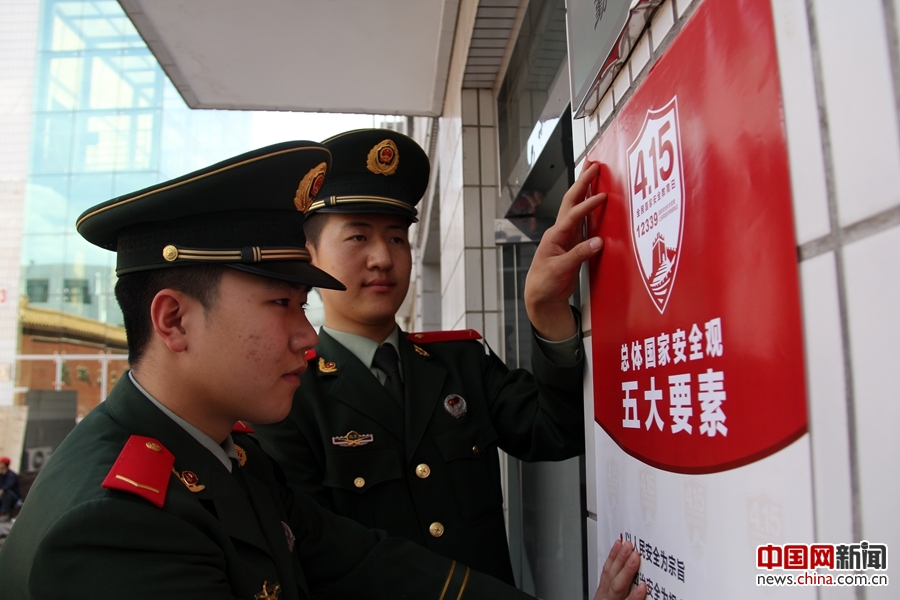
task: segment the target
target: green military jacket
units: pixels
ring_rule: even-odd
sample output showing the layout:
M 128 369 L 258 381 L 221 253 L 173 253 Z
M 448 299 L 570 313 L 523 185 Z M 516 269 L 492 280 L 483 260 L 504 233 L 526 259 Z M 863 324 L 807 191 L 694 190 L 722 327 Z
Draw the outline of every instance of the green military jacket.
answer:
M 289 485 L 312 496 L 324 506 L 365 525 L 413 540 L 429 549 L 505 581 L 514 584 L 504 521 L 498 448 L 525 461 L 565 459 L 583 453 L 583 352 L 579 350 L 573 366 L 561 367 L 552 364 L 534 339 L 532 345 L 532 374 L 524 370 L 510 370 L 478 340 L 413 344 L 402 331 L 399 340 L 405 395 L 405 414 L 365 364 L 323 330 L 315 354 L 296 394 L 291 413 L 282 423 L 256 428 L 263 447 L 285 470 Z
M 521 592 L 398 538 L 389 538 L 328 512 L 303 494 L 294 494 L 278 481 L 284 477 L 249 435 L 237 433 L 232 436 L 245 462 L 233 474 L 210 452 L 148 400 L 127 377 L 122 377 L 105 403 L 93 410 L 58 448 L 36 480 L 0 554 L 0 599 L 18 600 L 125 598 L 208 600 L 274 598 L 297 600 L 304 598 L 456 598 L 526 598 Z M 145 436 L 175 456 L 161 508 L 137 493 L 100 487 L 107 475 L 121 468 L 122 449 L 134 435 Z

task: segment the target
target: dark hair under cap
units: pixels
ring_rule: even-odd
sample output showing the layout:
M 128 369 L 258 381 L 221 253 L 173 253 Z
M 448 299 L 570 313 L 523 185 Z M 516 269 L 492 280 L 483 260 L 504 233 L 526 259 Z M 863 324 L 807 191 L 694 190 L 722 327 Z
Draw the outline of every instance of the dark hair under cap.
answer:
M 334 165 L 316 199 L 307 214 L 328 213 L 360 213 L 393 214 L 403 216 L 414 222 L 417 218 L 416 204 L 421 200 L 429 182 L 430 166 L 427 154 L 413 139 L 403 134 L 387 129 L 363 129 L 343 133 L 322 142 L 331 151 Z
M 77 231 L 90 243 L 117 252 L 117 274 L 202 264 L 218 264 L 262 276 L 317 287 L 345 289 L 336 279 L 310 264 L 302 229 L 304 215 L 321 187 L 331 163 L 330 152 L 321 144 L 305 141 L 291 141 L 260 148 L 177 178 L 104 202 L 85 211 L 76 222 Z

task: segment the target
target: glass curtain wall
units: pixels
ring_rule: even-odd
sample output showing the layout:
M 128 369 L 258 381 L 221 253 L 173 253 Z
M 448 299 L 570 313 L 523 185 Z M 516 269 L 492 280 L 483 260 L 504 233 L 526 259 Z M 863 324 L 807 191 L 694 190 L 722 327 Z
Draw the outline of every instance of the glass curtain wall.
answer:
M 112 292 L 115 284 L 115 255 L 84 242 L 74 229 L 75 220 L 88 206 L 199 168 L 250 148 L 252 114 L 226 111 L 190 111 L 116 1 L 43 0 L 40 16 L 34 94 L 34 107 L 22 244 L 21 290 L 28 296 L 21 301 L 21 328 L 16 372 L 17 404 L 24 401 L 23 395 L 40 391 L 75 392 L 78 418 L 100 402 L 127 366 L 125 339 L 121 313 Z

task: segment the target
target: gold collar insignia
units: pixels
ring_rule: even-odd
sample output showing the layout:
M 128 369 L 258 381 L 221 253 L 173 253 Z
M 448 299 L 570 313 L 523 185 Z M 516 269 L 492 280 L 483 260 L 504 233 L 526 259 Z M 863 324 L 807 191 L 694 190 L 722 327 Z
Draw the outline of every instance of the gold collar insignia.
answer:
M 235 445 L 235 449 L 238 459 L 239 464 L 242 468 L 246 464 L 247 460 L 246 452 L 241 446 Z
M 198 483 L 199 479 L 196 474 L 191 471 L 187 470 L 180 473 L 173 468 L 172 471 L 187 488 L 187 489 L 193 493 L 199 492 L 205 489 L 205 485 Z

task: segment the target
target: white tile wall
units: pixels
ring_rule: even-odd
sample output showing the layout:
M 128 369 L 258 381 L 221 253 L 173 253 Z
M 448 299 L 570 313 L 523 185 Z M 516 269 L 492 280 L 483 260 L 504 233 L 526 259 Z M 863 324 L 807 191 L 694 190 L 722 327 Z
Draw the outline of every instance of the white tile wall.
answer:
M 585 149 L 586 145 L 584 124 L 587 118 L 583 118 L 579 119 L 573 119 L 572 125 L 573 139 L 573 155 L 577 161 Z
M 457 268 L 464 269 L 463 248 L 454 244 L 453 249 L 442 252 L 441 257 L 441 268 L 442 284 L 441 293 L 444 295 L 453 293 L 454 288 L 452 279 Z M 453 225 L 453 229 L 446 231 L 448 238 L 452 238 L 459 239 L 462 234 L 462 227 Z
M 446 288 L 442 292 L 442 329 L 451 329 L 458 328 L 460 323 L 465 323 L 465 285 L 464 262 L 461 258 L 453 265 L 447 281 L 448 281 Z
M 494 222 L 497 217 L 496 210 L 497 193 L 495 187 L 481 187 L 481 208 L 482 246 L 492 247 L 494 244 Z
M 830 225 L 819 119 L 817 111 L 809 109 L 816 106 L 816 96 L 808 22 L 806 12 L 805 0 L 773 0 L 772 5 L 785 116 L 785 121 L 791 176 L 795 229 L 798 246 L 830 233 Z
M 472 89 L 464 89 L 461 94 L 462 114 L 462 123 L 464 126 L 473 125 L 478 125 L 479 116 L 478 115 L 479 105 L 478 90 Z
M 681 18 L 693 2 L 693 0 L 675 0 L 677 8 L 677 14 L 679 18 Z
M 596 111 L 592 117 L 594 122 L 590 125 L 586 124 L 586 132 L 585 136 L 590 149 L 596 135 L 597 137 L 599 125 L 604 124 L 612 114 L 614 109 L 614 102 L 612 90 L 608 90 L 605 95 L 601 98 Z
M 479 123 L 483 126 L 495 126 L 495 114 L 496 102 L 495 102 L 492 90 L 483 89 L 478 90 L 479 106 Z
M 495 353 L 500 353 L 501 344 L 501 326 L 500 313 L 496 312 L 484 312 L 484 327 L 482 334 L 484 338 Z
M 480 312 L 467 312 L 465 316 L 465 323 L 464 328 L 473 329 L 479 332 L 484 331 L 484 315 Z
M 829 252 L 800 264 L 809 417 L 814 481 L 816 536 L 818 541 L 825 543 L 836 543 L 828 540 L 853 539 L 848 410 L 846 396 L 835 254 Z
M 477 249 L 466 249 L 464 268 L 465 269 L 466 307 L 467 312 L 484 310 L 482 292 L 483 288 L 482 279 L 482 261 L 481 250 Z
M 442 204 L 440 216 L 440 225 L 442 234 L 441 245 L 441 259 L 442 269 L 445 262 L 460 253 L 464 246 L 463 234 L 464 228 L 462 221 L 463 217 L 463 212 L 461 204 L 462 189 L 455 189 L 452 197 L 442 197 Z
M 600 572 L 602 568 L 601 557 L 599 556 L 598 543 L 598 530 L 597 521 L 591 518 L 587 519 L 586 534 L 588 562 L 588 589 L 589 597 L 593 598 L 599 583 Z
M 658 9 L 651 24 L 651 35 L 654 52 L 663 41 L 673 25 L 675 18 L 675 5 L 674 0 L 666 0 Z
M 497 142 L 494 128 L 490 127 L 479 127 L 480 150 L 481 172 L 481 185 L 492 186 L 497 185 L 498 181 L 497 168 Z
M 818 37 L 827 119 L 830 134 L 839 217 L 842 225 L 850 224 L 900 203 L 900 149 L 897 118 L 885 30 L 883 3 L 879 0 L 856 0 L 850 13 L 845 4 L 831 0 L 813 0 Z
M 586 368 L 584 372 L 583 388 L 584 392 L 585 453 L 586 510 L 590 513 L 597 514 L 598 510 L 596 479 L 597 469 L 594 416 L 593 395 L 592 372 L 591 368 Z M 592 365 L 592 356 L 591 337 L 585 337 L 584 344 L 586 365 Z
M 464 126 L 462 132 L 462 150 L 463 182 L 467 185 L 476 185 L 480 182 L 479 129 L 475 127 Z
M 896 504 L 900 489 L 900 471 L 897 467 L 897 458 L 900 454 L 900 435 L 897 428 L 900 423 L 900 370 L 898 362 L 897 341 L 900 337 L 900 320 L 897 312 L 900 301 L 900 227 L 894 228 L 846 246 L 844 250 L 848 321 L 854 385 L 859 476 L 863 535 L 871 541 L 876 539 L 893 547 L 900 547 L 900 516 Z M 867 598 L 887 598 L 892 596 L 869 587 Z
M 483 303 L 483 310 L 488 311 L 496 311 L 500 309 L 499 305 L 498 276 L 499 272 L 498 263 L 498 253 L 496 249 L 492 248 L 487 248 L 482 250 L 482 266 L 483 270 L 482 277 Z
M 651 52 L 650 40 L 648 35 L 644 34 L 640 38 L 635 47 L 629 60 L 632 80 L 637 78 L 641 73 L 649 61 Z
M 626 65 L 618 74 L 611 87 L 614 102 L 617 106 L 621 102 L 625 94 L 629 91 L 631 80 L 629 74 L 629 70 Z
M 463 204 L 465 228 L 464 235 L 466 248 L 471 248 L 480 247 L 482 243 L 481 208 L 481 188 L 472 186 L 467 186 L 463 189 L 464 205 Z

